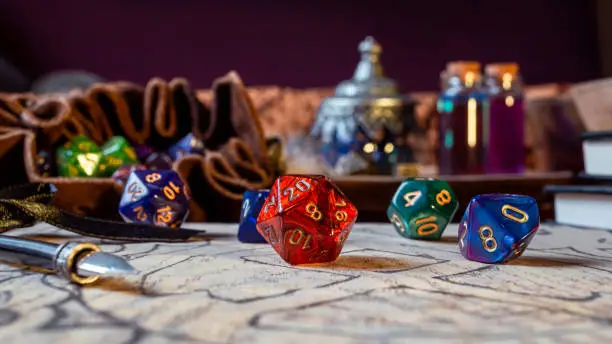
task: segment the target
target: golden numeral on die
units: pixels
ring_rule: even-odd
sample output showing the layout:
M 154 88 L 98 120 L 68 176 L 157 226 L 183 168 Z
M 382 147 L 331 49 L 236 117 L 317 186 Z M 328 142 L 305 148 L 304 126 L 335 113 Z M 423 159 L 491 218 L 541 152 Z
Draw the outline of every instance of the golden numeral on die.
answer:
M 107 164 L 112 166 L 113 165 L 119 165 L 123 162 L 122 161 L 116 158 L 112 157 L 107 157 Z
M 335 213 L 336 220 L 339 221 L 345 221 L 348 219 L 348 215 L 346 211 L 341 210 L 337 210 Z M 340 198 L 339 200 L 336 200 L 334 206 L 339 207 L 345 207 L 346 205 L 346 201 L 345 203 L 344 199 Z
M 336 220 L 341 221 L 346 221 L 348 218 L 348 214 L 344 211 L 339 211 L 341 210 L 337 211 L 336 212 L 335 214 Z
M 158 222 L 168 223 L 172 220 L 171 207 L 167 205 L 163 207 L 158 209 L 156 217 Z
M 302 245 L 302 249 L 306 249 L 310 248 L 311 235 L 306 233 L 300 228 L 297 228 L 291 231 L 289 238 L 289 243 L 292 245 L 297 246 Z
M 528 221 L 528 216 L 524 211 L 513 206 L 509 205 L 505 204 L 507 205 L 503 205 L 501 211 L 502 215 L 509 219 L 510 219 L 519 223 L 524 223 Z M 517 213 L 520 217 L 515 216 L 513 213 Z
M 150 173 L 152 174 L 148 174 L 145 178 L 145 181 L 148 183 L 152 183 L 157 181 L 161 179 L 161 175 L 158 173 Z
M 448 190 L 444 189 L 443 190 L 439 192 L 436 196 L 436 202 L 441 206 L 448 204 L 451 202 L 452 198 Z
M 180 188 L 177 186 L 171 181 L 163 188 L 164 195 L 170 200 L 174 200 L 176 198 L 176 194 L 180 194 Z
M 484 249 L 488 252 L 493 252 L 497 249 L 498 245 L 498 244 L 495 238 L 493 237 L 494 233 L 493 229 L 489 226 L 484 225 L 486 226 L 481 226 L 479 229 L 479 237 L 481 238 L 481 242 Z M 485 234 L 485 232 L 487 233 L 489 234 Z
M 318 209 L 317 205 L 311 202 L 307 204 L 305 210 L 307 214 L 309 214 L 310 217 L 316 221 L 320 221 L 321 220 L 323 215 L 322 214 L 320 210 Z
M 435 223 L 436 219 L 438 219 L 434 215 L 428 217 L 420 219 L 415 221 L 415 224 L 418 225 L 417 229 L 417 233 L 420 235 L 428 235 L 436 232 L 439 228 L 437 223 Z
M 143 207 L 141 206 L 139 206 L 133 209 L 133 210 L 136 214 L 137 219 L 140 221 L 146 221 L 147 217 L 147 215 L 144 211 Z

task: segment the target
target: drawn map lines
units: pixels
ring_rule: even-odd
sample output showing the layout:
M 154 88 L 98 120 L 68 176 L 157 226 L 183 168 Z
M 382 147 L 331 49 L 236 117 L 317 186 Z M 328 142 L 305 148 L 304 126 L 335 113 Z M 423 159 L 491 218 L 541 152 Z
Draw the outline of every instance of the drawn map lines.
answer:
M 267 244 L 243 244 L 226 234 L 236 230 L 235 225 L 194 224 L 217 236 L 212 240 L 189 243 L 115 243 L 103 240 L 102 249 L 123 256 L 142 272 L 138 276 L 105 281 L 96 286 L 79 288 L 57 277 L 6 265 L 0 268 L 0 337 L 3 343 L 74 343 L 233 343 L 402 343 L 407 341 L 446 343 L 500 343 L 523 342 L 561 343 L 612 342 L 612 243 L 607 232 L 544 224 L 523 257 L 504 265 L 487 265 L 465 260 L 459 253 L 456 242 L 457 225 L 451 225 L 440 242 L 409 240 L 396 235 L 389 224 L 360 224 L 355 227 L 340 258 L 335 263 L 294 267 L 285 264 Z M 46 224 L 15 232 L 11 235 L 63 235 Z M 68 234 L 71 239 L 85 240 Z

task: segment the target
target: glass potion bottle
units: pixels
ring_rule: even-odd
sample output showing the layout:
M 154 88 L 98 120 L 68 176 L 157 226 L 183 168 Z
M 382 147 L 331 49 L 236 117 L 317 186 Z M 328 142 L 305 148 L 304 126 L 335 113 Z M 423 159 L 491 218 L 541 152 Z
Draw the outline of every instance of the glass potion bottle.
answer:
M 521 79 L 518 73 L 520 67 L 515 63 L 499 63 L 485 65 L 485 83 L 484 87 L 487 97 L 484 103 L 485 115 L 488 121 L 487 144 L 485 151 L 485 173 L 522 173 L 525 167 L 524 129 L 525 121 L 524 93 Z
M 438 136 L 439 140 L 438 159 L 439 174 L 443 175 L 456 174 L 480 174 L 484 172 L 484 129 L 486 125 L 483 121 L 483 106 L 484 94 L 481 88 L 481 79 L 480 66 L 479 62 L 461 61 L 449 63 L 445 74 L 447 80 L 443 83 L 444 87 L 438 98 L 437 109 L 439 116 Z

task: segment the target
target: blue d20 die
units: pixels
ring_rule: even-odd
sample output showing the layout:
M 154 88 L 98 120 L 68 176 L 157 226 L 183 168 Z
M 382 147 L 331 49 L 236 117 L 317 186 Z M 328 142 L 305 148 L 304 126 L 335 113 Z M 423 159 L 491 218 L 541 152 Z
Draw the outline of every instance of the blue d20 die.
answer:
M 238 233 L 238 240 L 247 243 L 267 243 L 266 239 L 259 233 L 256 227 L 257 218 L 269 194 L 270 190 L 266 189 L 260 190 L 246 190 L 243 196 L 241 212 Z
M 180 140 L 175 144 L 168 149 L 168 154 L 172 160 L 176 160 L 184 155 L 189 154 L 204 154 L 204 146 L 203 142 L 199 139 L 192 133 L 190 133 Z
M 486 263 L 502 263 L 520 256 L 533 238 L 539 227 L 539 212 L 536 201 L 531 197 L 522 195 L 502 194 L 487 194 L 474 197 L 470 202 L 459 225 L 459 247 L 463 256 L 470 260 Z
M 126 183 L 119 205 L 119 213 L 126 222 L 132 222 L 143 223 L 166 227 L 180 227 L 189 214 L 189 203 L 190 197 L 188 188 L 178 174 L 171 170 L 136 170 L 131 172 Z

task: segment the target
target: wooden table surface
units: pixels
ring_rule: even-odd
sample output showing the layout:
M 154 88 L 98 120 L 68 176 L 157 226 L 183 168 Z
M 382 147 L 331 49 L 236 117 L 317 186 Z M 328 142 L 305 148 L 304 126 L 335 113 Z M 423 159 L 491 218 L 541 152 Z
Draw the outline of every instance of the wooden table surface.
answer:
M 573 183 L 573 174 L 569 172 L 552 172 L 550 173 L 529 173 L 521 175 L 472 175 L 450 176 L 435 176 L 435 178 L 446 180 L 451 186 L 459 200 L 459 207 L 454 220 L 458 222 L 471 198 L 479 194 L 490 193 L 510 193 L 527 195 L 535 198 L 538 202 L 542 220 L 553 219 L 552 197 L 543 193 L 543 187 L 550 184 L 561 185 L 567 185 Z M 386 210 L 395 192 L 404 178 L 391 176 L 349 176 L 351 177 L 333 178 L 334 181 L 359 210 L 359 221 L 374 222 L 381 222 L 386 221 Z

